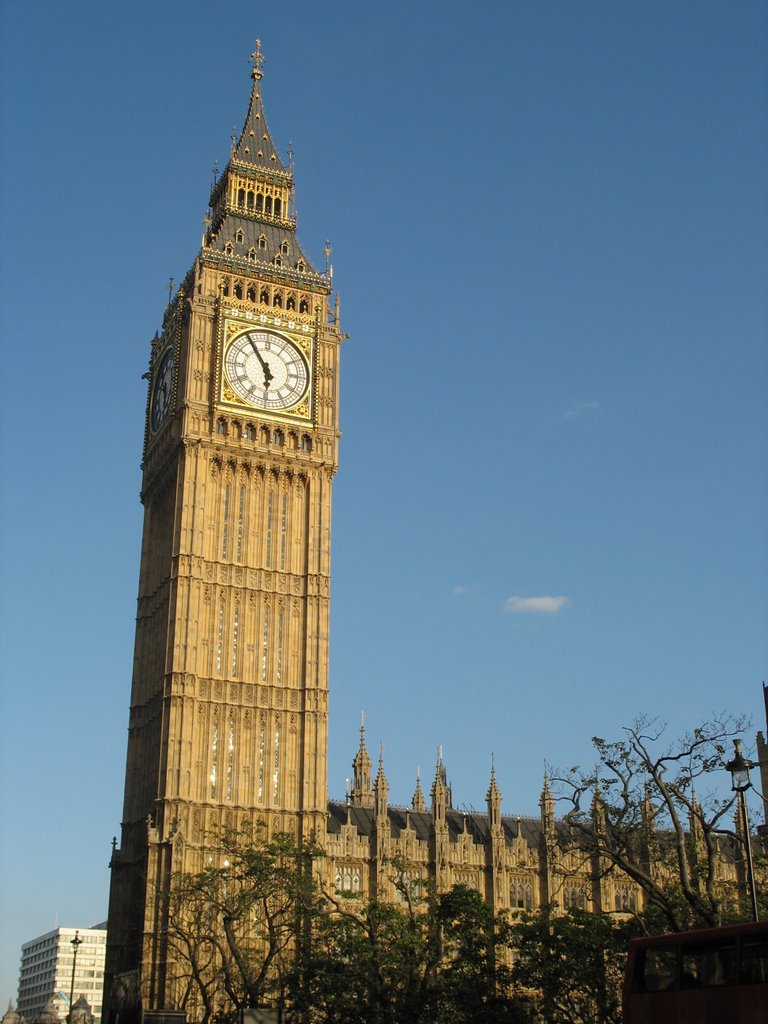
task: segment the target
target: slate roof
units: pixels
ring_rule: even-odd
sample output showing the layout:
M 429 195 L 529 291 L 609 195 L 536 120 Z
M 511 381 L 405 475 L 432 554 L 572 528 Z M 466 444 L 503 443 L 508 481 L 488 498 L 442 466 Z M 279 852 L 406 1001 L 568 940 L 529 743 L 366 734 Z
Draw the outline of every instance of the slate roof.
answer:
M 339 834 L 342 826 L 346 824 L 348 812 L 350 821 L 361 835 L 370 837 L 374 828 L 374 812 L 373 808 L 333 801 L 328 804 L 328 833 Z M 450 841 L 457 842 L 466 829 L 476 843 L 483 844 L 490 838 L 487 816 L 476 812 L 468 813 L 449 808 L 446 812 L 446 821 Z M 406 826 L 406 813 L 411 827 L 419 840 L 428 841 L 432 831 L 432 816 L 429 811 L 419 812 L 403 807 L 389 806 L 387 810 L 391 838 L 398 838 Z M 502 817 L 502 831 L 508 845 L 520 834 L 530 847 L 537 847 L 542 827 L 536 818 Z

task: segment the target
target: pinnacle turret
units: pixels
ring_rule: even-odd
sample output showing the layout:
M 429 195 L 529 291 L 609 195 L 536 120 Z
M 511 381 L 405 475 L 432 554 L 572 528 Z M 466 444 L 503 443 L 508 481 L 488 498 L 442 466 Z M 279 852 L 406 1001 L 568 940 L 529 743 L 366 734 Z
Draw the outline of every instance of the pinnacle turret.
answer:
M 373 806 L 374 796 L 371 784 L 371 774 L 372 762 L 366 748 L 365 739 L 364 711 L 361 715 L 360 740 L 358 750 L 353 761 L 353 786 L 351 796 L 351 802 L 356 805 L 368 807 Z

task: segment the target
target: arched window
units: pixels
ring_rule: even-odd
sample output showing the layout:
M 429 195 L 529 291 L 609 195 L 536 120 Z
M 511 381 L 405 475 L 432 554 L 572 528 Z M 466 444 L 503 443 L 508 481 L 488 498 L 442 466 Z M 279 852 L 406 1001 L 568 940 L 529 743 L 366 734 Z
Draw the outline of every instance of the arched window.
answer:
M 255 248 L 251 247 L 248 251 L 247 257 L 250 262 L 255 262 L 256 256 L 256 252 Z
M 225 247 L 225 254 L 229 256 L 233 255 L 233 247 L 231 243 L 227 243 Z
M 266 238 L 263 234 L 259 237 L 258 244 L 259 248 L 263 250 L 267 248 L 267 242 Z
M 309 305 L 307 299 L 302 299 L 300 303 L 300 307 L 299 309 L 300 313 L 309 313 Z
M 216 434 L 226 436 L 227 434 L 227 423 L 225 419 L 219 418 L 216 422 Z
M 287 298 L 286 305 L 287 310 L 295 311 L 296 307 L 296 302 L 294 294 L 289 294 Z
M 278 428 L 274 431 L 272 440 L 275 445 L 282 446 L 284 445 L 285 437 L 283 430 Z
M 283 304 L 282 294 L 279 292 L 275 292 L 273 299 L 273 306 L 276 307 L 282 308 Z
M 256 302 L 256 289 L 252 284 L 247 291 L 247 297 L 250 302 Z
M 296 265 L 296 268 L 299 273 L 304 273 L 305 269 L 305 265 L 303 261 L 299 260 Z
M 252 210 L 254 206 L 254 193 L 252 190 L 248 190 L 247 195 L 247 209 Z
M 234 287 L 234 294 L 237 299 L 242 299 L 243 295 L 243 287 L 241 282 L 237 282 Z
M 269 303 L 269 295 L 267 289 L 262 289 L 260 296 L 260 303 L 268 305 Z
M 281 245 L 281 252 L 286 255 L 289 253 L 289 246 L 287 241 L 283 241 Z
M 312 452 L 312 440 L 310 436 L 306 434 L 304 434 L 301 439 L 301 450 L 307 452 Z
M 242 243 L 244 238 L 244 235 L 242 229 L 238 229 L 236 233 L 236 242 L 238 243 Z
M 222 295 L 227 298 L 230 294 L 230 289 L 229 280 L 225 279 L 222 285 Z
M 281 206 L 282 206 L 280 198 L 276 198 L 274 202 L 274 213 L 276 217 L 281 217 Z
M 243 207 L 245 203 L 245 191 L 243 188 L 239 188 L 237 195 L 237 204 L 239 207 Z
M 256 195 L 256 209 L 259 213 L 263 210 L 264 202 L 264 195 L 259 191 Z
M 272 212 L 272 196 L 265 196 L 265 213 L 271 216 Z
M 281 267 L 283 264 L 282 258 L 279 254 L 274 257 L 274 258 L 273 262 L 276 267 Z
M 248 440 L 255 440 L 256 436 L 256 428 L 252 423 L 248 423 L 245 428 L 244 436 Z

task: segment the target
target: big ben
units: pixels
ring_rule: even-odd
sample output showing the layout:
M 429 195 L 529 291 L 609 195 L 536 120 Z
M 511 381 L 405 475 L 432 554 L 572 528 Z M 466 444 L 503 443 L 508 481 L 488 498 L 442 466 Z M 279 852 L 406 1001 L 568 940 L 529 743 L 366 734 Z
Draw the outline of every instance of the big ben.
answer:
M 144 1010 L 174 1008 L 163 944 L 163 899 L 172 871 L 200 869 L 205 835 L 220 827 L 237 828 L 260 819 L 270 831 L 290 832 L 299 843 L 323 831 L 327 812 L 326 792 L 331 493 L 338 455 L 338 360 L 342 336 L 328 272 L 317 272 L 300 246 L 296 232 L 293 172 L 278 156 L 267 126 L 261 96 L 264 60 L 258 42 L 252 58 L 252 89 L 244 125 L 221 175 L 214 183 L 202 246 L 151 344 L 143 462 L 144 520 L 122 830 L 113 854 L 105 996 L 112 1015 L 139 1002 Z

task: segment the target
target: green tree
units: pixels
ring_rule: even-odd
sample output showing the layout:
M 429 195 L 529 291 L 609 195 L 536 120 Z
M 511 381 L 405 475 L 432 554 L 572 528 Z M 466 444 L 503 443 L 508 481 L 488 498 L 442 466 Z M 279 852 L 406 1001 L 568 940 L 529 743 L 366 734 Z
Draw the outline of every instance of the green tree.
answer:
M 505 925 L 476 891 L 460 886 L 440 895 L 428 886 L 422 897 L 400 865 L 395 864 L 394 882 L 401 901 L 395 905 L 376 900 L 363 903 L 330 895 L 332 912 L 316 919 L 308 973 L 312 1020 L 325 1024 L 468 1024 L 480 1020 L 493 1024 L 525 1024 L 529 1019 L 509 996 L 509 975 L 501 957 L 507 946 Z
M 518 992 L 530 1000 L 539 1019 L 551 1024 L 618 1024 L 621 1020 L 621 990 L 627 943 L 633 923 L 619 922 L 607 916 L 576 910 L 557 914 L 548 906 L 537 912 L 527 913 L 511 925 L 509 939 L 515 953 L 511 979 Z

